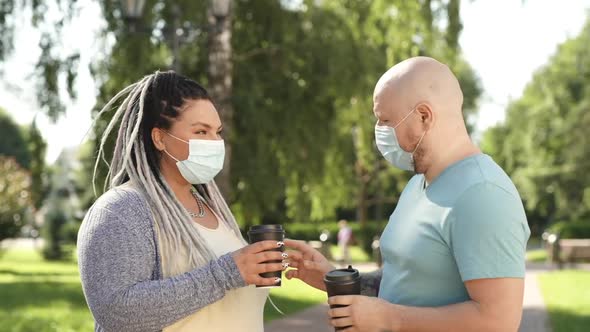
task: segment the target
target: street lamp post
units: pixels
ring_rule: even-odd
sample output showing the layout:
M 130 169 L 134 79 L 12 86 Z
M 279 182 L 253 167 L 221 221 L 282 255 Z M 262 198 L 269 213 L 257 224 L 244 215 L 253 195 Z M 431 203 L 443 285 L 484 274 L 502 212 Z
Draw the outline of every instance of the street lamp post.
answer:
M 231 14 L 232 0 L 209 0 L 209 6 L 207 12 L 207 27 L 182 27 L 180 23 L 181 13 L 180 9 L 176 3 L 172 3 L 173 28 L 164 33 L 172 44 L 172 67 L 176 72 L 180 72 L 179 52 L 181 43 L 186 40 L 190 41 L 193 32 L 208 31 L 208 58 L 209 62 L 208 69 L 209 89 L 214 100 L 216 100 L 227 138 L 231 137 L 231 133 L 233 121 L 233 107 L 231 101 L 233 83 L 232 74 L 231 20 Z M 138 23 L 143 13 L 145 5 L 145 0 L 122 0 L 122 12 L 131 32 L 136 32 Z M 230 174 L 231 146 L 226 138 L 226 155 L 224 167 L 217 180 L 221 191 L 227 199 L 230 199 Z
M 231 5 L 231 0 L 212 0 L 211 9 L 212 13 L 218 20 L 222 20 L 226 18 L 229 14 Z
M 181 72 L 179 55 L 180 47 L 184 39 L 190 40 L 189 36 L 194 32 L 207 31 L 218 27 L 208 27 L 202 28 L 197 26 L 193 29 L 189 27 L 182 27 L 180 22 L 181 16 L 181 11 L 177 3 L 171 4 L 172 20 L 172 28 L 162 32 L 171 43 L 172 57 L 172 69 L 177 72 Z M 138 25 L 143 13 L 146 1 L 144 0 L 121 0 L 122 9 L 122 13 L 129 29 L 133 33 L 142 32 Z M 217 18 L 222 22 L 229 12 L 229 0 L 222 1 L 213 1 L 211 5 L 212 11 Z M 152 33 L 149 29 L 146 33 Z
M 210 28 L 208 35 L 208 71 L 209 89 L 213 98 L 216 102 L 224 128 L 226 138 L 225 142 L 226 156 L 223 169 L 216 180 L 222 193 L 227 200 L 231 199 L 230 195 L 231 191 L 230 177 L 231 159 L 232 151 L 230 142 L 233 129 L 233 106 L 231 100 L 233 85 L 233 78 L 232 73 L 233 69 L 231 40 L 232 36 L 231 23 L 231 0 L 210 0 L 210 6 L 207 14 Z
M 180 10 L 177 4 L 173 4 L 172 10 L 173 16 L 173 32 L 172 30 L 173 46 L 172 48 L 173 52 L 173 58 L 172 67 L 174 71 L 178 73 L 181 71 L 179 58 L 180 42 L 180 38 L 184 31 L 180 27 Z
M 131 32 L 133 33 L 137 32 L 137 28 L 138 22 L 143 14 L 143 10 L 145 6 L 145 0 L 122 0 L 122 10 L 123 16 Z
M 184 31 L 180 27 L 180 11 L 177 5 L 175 3 L 172 8 L 173 20 L 173 28 L 166 33 L 167 37 L 172 39 L 172 69 L 176 72 L 180 72 L 179 54 L 180 44 L 180 38 Z M 145 5 L 145 0 L 121 0 L 123 16 L 131 32 L 136 33 L 142 31 L 138 31 L 138 24 L 142 16 Z M 152 34 L 151 30 L 145 32 Z
M 122 0 L 122 6 L 124 17 L 129 20 L 137 20 L 141 17 L 143 13 L 143 9 L 145 5 L 145 0 Z

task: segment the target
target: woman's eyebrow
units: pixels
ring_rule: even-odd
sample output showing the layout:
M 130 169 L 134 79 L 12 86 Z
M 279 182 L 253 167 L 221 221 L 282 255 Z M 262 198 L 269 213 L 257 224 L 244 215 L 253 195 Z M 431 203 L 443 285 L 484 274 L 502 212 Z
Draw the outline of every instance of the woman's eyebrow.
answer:
M 192 123 L 191 126 L 192 127 L 200 125 L 205 127 L 206 128 L 211 129 L 211 126 L 208 124 L 201 122 L 194 122 L 196 123 Z

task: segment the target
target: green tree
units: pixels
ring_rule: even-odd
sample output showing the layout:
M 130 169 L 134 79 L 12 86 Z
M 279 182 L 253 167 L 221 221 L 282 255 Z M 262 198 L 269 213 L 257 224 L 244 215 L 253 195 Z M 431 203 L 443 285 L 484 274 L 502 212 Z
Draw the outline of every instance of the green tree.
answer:
M 31 192 L 31 200 L 33 207 L 37 210 L 41 208 L 48 190 L 48 176 L 45 165 L 46 148 L 47 144 L 43 138 L 34 120 L 27 131 L 27 137 L 28 149 L 30 156 Z
M 49 208 L 45 216 L 45 220 L 42 231 L 42 235 L 45 241 L 42 253 L 43 257 L 47 260 L 63 260 L 66 253 L 63 246 L 64 240 L 63 228 L 67 222 L 67 218 L 58 199 L 55 197 L 49 198 Z
M 315 220 L 334 218 L 337 208 L 357 208 L 356 217 L 363 225 L 369 218 L 369 207 L 376 207 L 376 218 L 385 218 L 385 206 L 392 207 L 408 178 L 408 174 L 389 167 L 380 156 L 374 145 L 374 118 L 371 113 L 373 88 L 380 75 L 392 65 L 408 57 L 419 55 L 430 55 L 450 64 L 460 80 L 465 92 L 465 114 L 468 119 L 476 111 L 476 101 L 481 93 L 481 86 L 471 67 L 463 60 L 456 44 L 449 44 L 444 37 L 452 33 L 459 34 L 460 28 L 442 30 L 437 28 L 443 20 L 453 21 L 459 8 L 443 7 L 434 14 L 431 6 L 435 3 L 441 7 L 442 2 L 370 1 L 357 1 L 353 2 L 327 1 L 324 6 L 310 10 L 309 26 L 313 26 L 314 33 L 297 38 L 297 43 L 312 54 L 309 59 L 300 62 L 310 71 L 298 71 L 298 77 L 305 82 L 319 81 L 317 85 L 308 84 L 302 88 L 292 87 L 288 91 L 304 90 L 309 95 L 299 100 L 290 100 L 276 107 L 288 114 L 290 109 L 296 114 L 284 121 L 274 118 L 272 123 L 285 123 L 278 130 L 293 126 L 295 137 L 286 137 L 282 144 L 271 144 L 285 150 L 285 165 L 278 168 L 287 171 L 286 199 L 289 216 L 294 219 Z M 253 81 L 262 69 L 251 74 Z M 270 87 L 265 94 L 267 99 L 272 92 Z M 305 149 L 302 154 L 294 154 L 298 149 Z M 317 164 L 310 164 L 307 160 L 314 160 Z M 314 62 L 325 61 L 314 67 Z M 303 163 L 301 155 L 307 157 Z M 456 40 L 456 36 L 448 40 Z
M 79 196 L 82 191 L 77 180 L 80 175 L 80 170 L 81 166 L 78 160 L 79 152 L 77 149 L 65 149 L 59 156 L 52 168 L 51 173 L 51 189 L 47 195 L 45 221 L 43 225 L 42 235 L 45 241 L 45 245 L 43 253 L 45 258 L 51 260 L 56 260 L 63 259 L 66 253 L 63 248 L 64 244 L 76 242 L 77 232 L 83 217 L 83 212 Z
M 481 90 L 476 77 L 461 55 L 457 42 L 461 30 L 459 1 L 407 1 L 397 0 L 319 1 L 307 0 L 296 9 L 286 1 L 265 1 L 243 0 L 234 2 L 232 24 L 233 92 L 230 105 L 234 108 L 232 131 L 226 138 L 232 146 L 231 179 L 233 193 L 229 198 L 238 217 L 245 224 L 291 220 L 313 221 L 333 218 L 338 210 L 357 208 L 357 217 L 365 223 L 370 209 L 376 209 L 377 217 L 382 218 L 386 206 L 392 206 L 409 175 L 387 166 L 379 156 L 373 143 L 372 91 L 377 78 L 391 65 L 413 55 L 431 55 L 451 64 L 461 80 L 466 94 L 467 115 L 475 110 L 475 101 Z M 172 65 L 172 47 L 166 33 L 174 20 L 173 9 L 175 4 L 182 8 L 179 19 L 181 26 L 206 27 L 206 2 L 149 0 L 142 18 L 135 24 L 135 31 L 148 31 L 144 33 L 133 32 L 122 18 L 119 1 L 100 1 L 105 23 L 104 36 L 108 36 L 112 46 L 92 68 L 99 87 L 97 109 L 124 87 L 144 75 Z M 208 86 L 207 29 L 200 28 L 199 33 L 189 34 L 190 41 L 181 45 L 178 60 L 182 73 Z M 49 68 L 41 76 L 55 88 L 60 76 L 70 77 L 64 64 L 68 58 L 55 59 L 47 46 L 41 68 Z M 97 123 L 94 143 L 104 129 L 112 114 L 105 114 Z M 60 110 L 50 98 L 41 98 L 56 115 Z M 98 175 L 104 180 L 105 171 L 102 167 Z M 109 146 L 114 142 L 115 136 L 109 138 Z M 49 41 L 57 41 L 50 33 Z
M 21 228 L 24 224 L 30 203 L 30 178 L 28 173 L 22 169 L 13 157 L 0 156 L 0 203 L 0 240 L 17 236 Z
M 38 106 L 54 121 L 65 112 L 64 101 L 59 91 L 64 89 L 68 92 L 70 100 L 75 98 L 74 84 L 77 70 L 78 71 L 79 49 L 69 53 L 64 51 L 65 47 L 61 42 L 62 30 L 78 12 L 76 0 L 39 0 L 31 1 L 9 0 L 1 0 L 0 5 L 0 49 L 0 77 L 2 73 L 2 61 L 14 50 L 15 44 L 14 36 L 15 24 L 30 13 L 32 25 L 42 34 L 39 43 L 41 53 L 31 74 L 37 86 L 36 93 Z
M 590 176 L 586 173 L 590 162 L 590 142 L 586 131 L 590 123 L 590 117 L 587 111 L 590 106 L 590 48 L 590 20 L 577 37 L 569 39 L 558 47 L 554 56 L 542 67 L 535 74 L 524 90 L 523 96 L 509 105 L 505 123 L 489 130 L 484 136 L 483 147 L 496 158 L 512 177 L 521 193 L 529 215 L 529 221 L 534 231 L 540 232 L 551 222 L 562 220 L 582 220 L 587 223 L 590 213 Z
M 21 166 L 26 169 L 30 168 L 31 156 L 29 150 L 28 150 L 26 138 L 24 132 L 5 111 L 0 108 L 0 156 L 13 156 L 19 164 Z
M 0 157 L 8 158 L 12 158 L 23 171 L 27 172 L 27 198 L 26 203 L 30 204 L 27 208 L 23 210 L 19 207 L 13 206 L 6 209 L 17 209 L 12 211 L 27 211 L 27 213 L 18 213 L 14 214 L 17 219 L 18 228 L 25 224 L 29 224 L 32 220 L 33 213 L 41 207 L 46 190 L 45 183 L 44 165 L 45 161 L 45 148 L 46 144 L 43 139 L 34 122 L 30 127 L 20 127 L 11 119 L 7 113 L 0 109 Z M 20 186 L 16 186 L 16 190 L 20 190 Z M 31 224 L 32 228 L 36 226 Z

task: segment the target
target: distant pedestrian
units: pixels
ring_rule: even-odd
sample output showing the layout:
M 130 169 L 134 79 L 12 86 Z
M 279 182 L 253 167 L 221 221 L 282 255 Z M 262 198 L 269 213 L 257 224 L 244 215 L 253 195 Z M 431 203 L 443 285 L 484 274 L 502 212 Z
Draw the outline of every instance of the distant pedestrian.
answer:
M 343 264 L 350 264 L 350 250 L 349 250 L 353 237 L 353 233 L 346 220 L 340 220 L 338 224 L 339 225 L 338 240 L 338 245 L 340 250 L 341 256 L 341 260 Z

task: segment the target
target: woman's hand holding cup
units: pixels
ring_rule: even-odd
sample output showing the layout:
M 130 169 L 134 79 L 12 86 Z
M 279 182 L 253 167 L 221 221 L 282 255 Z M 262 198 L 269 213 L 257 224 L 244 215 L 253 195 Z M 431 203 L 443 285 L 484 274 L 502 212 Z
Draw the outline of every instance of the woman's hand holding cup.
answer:
M 261 273 L 281 271 L 285 270 L 288 265 L 285 260 L 288 256 L 287 254 L 279 251 L 270 251 L 284 246 L 283 242 L 271 241 L 260 241 L 245 247 L 231 254 L 239 270 L 242 277 L 248 285 L 269 286 L 275 286 L 281 282 L 281 278 L 262 278 Z

